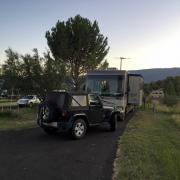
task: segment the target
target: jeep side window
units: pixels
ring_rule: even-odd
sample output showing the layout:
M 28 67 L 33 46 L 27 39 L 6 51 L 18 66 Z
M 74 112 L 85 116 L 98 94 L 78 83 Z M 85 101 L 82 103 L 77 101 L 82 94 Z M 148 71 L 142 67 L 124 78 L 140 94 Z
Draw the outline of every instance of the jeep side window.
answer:
M 87 106 L 87 100 L 85 95 L 73 95 L 72 101 L 71 104 L 72 107 L 77 107 L 81 105 L 82 106 Z
M 101 103 L 99 97 L 98 96 L 93 94 L 89 94 L 88 96 L 89 104 L 93 103 L 100 104 Z

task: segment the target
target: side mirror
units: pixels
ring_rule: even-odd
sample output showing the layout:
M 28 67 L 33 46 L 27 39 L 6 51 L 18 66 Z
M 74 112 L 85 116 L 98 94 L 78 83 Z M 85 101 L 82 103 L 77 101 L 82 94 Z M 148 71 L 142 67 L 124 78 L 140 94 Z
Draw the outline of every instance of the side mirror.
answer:
M 96 106 L 98 103 L 97 101 L 90 101 L 90 105 Z
M 93 106 L 102 107 L 102 104 L 98 101 L 90 101 L 90 106 Z

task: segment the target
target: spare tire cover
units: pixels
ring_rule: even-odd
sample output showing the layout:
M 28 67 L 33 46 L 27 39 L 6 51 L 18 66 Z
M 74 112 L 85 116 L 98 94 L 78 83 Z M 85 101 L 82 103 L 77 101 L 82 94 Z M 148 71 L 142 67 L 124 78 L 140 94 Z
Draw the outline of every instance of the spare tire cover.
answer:
M 46 122 L 46 123 L 54 121 L 52 120 L 55 119 L 56 113 L 56 106 L 55 108 L 52 104 L 48 103 L 44 103 L 42 104 L 41 104 L 39 112 L 39 116 L 40 116 L 42 122 Z

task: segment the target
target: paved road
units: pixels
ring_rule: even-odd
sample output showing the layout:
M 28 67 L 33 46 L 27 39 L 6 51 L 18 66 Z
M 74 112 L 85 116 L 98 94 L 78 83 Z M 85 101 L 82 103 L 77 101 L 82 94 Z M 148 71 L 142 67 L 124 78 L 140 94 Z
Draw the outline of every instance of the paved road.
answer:
M 85 138 L 79 141 L 71 140 L 68 135 L 64 133 L 60 133 L 56 135 L 50 136 L 47 135 L 38 128 L 13 132 L 0 133 L 0 180 L 70 180 L 110 180 L 112 175 L 112 166 L 117 146 L 117 140 L 122 133 L 128 121 L 118 122 L 118 130 L 110 133 L 107 126 L 91 128 Z M 127 119 L 130 119 L 130 114 Z

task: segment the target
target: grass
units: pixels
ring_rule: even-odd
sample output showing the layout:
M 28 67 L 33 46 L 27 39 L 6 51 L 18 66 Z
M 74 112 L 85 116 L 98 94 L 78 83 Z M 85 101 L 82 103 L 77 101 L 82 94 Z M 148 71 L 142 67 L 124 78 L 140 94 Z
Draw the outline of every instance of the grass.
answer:
M 0 103 L 0 108 L 6 107 L 9 106 L 9 107 L 12 106 L 17 106 L 17 102 L 3 102 L 5 103 Z
M 15 99 L 10 100 L 12 99 L 0 99 L 0 103 L 15 102 L 17 102 L 17 100 Z
M 154 113 L 149 110 L 142 110 L 136 113 L 134 117 L 129 123 L 127 128 L 125 132 L 119 141 L 119 147 L 117 153 L 117 157 L 115 161 L 115 165 L 114 170 L 115 171 L 113 179 L 116 180 L 122 179 L 123 180 L 130 179 L 137 180 L 142 180 L 149 179 L 154 180 L 158 179 L 167 180 L 180 180 L 180 113 L 178 112 L 173 114 L 169 109 L 167 114 L 167 108 L 161 107 L 160 111 Z
M 19 109 L 8 111 L 0 112 L 0 131 L 11 130 L 16 130 L 24 128 L 31 128 L 36 126 L 36 124 L 37 108 L 33 107 L 35 108 L 21 108 L 18 110 Z
M 0 99 L 0 108 L 7 106 L 13 106 L 17 105 L 17 100 L 11 99 L 13 100 L 9 99 Z

